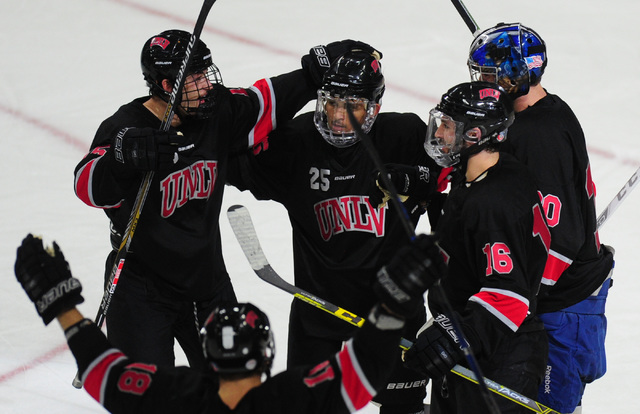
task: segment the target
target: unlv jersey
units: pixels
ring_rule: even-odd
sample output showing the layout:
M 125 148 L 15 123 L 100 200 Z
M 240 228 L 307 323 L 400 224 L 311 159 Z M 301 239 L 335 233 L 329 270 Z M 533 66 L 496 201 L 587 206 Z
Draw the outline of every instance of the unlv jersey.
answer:
M 377 270 L 389 260 L 398 247 L 410 240 L 401 223 L 400 213 L 388 204 L 380 209 L 370 204 L 368 195 L 377 169 L 363 143 L 358 143 L 346 148 L 337 148 L 326 142 L 316 128 L 313 118 L 314 112 L 298 116 L 272 132 L 258 155 L 239 157 L 237 167 L 230 168 L 230 182 L 242 190 L 249 189 L 257 199 L 272 199 L 284 205 L 288 212 L 293 231 L 295 284 L 306 291 L 359 314 L 368 312 L 375 300 L 371 285 Z M 431 180 L 437 180 L 440 169 L 422 148 L 427 130 L 424 123 L 416 114 L 380 113 L 368 134 L 383 163 L 393 163 L 428 166 Z M 315 313 L 312 319 L 320 324 L 311 328 L 314 334 L 332 338 L 340 338 L 353 329 L 350 325 L 303 304 L 297 308 L 302 312 Z M 414 226 L 420 215 L 412 216 Z M 321 334 L 315 329 L 325 329 Z
M 516 113 L 515 123 L 509 128 L 508 140 L 504 143 L 504 150 L 512 153 L 527 166 L 537 183 L 545 214 L 552 236 L 551 248 L 540 294 L 538 312 L 543 313 L 555 311 L 568 307 L 585 299 L 603 283 L 612 268 L 613 255 L 600 244 L 596 223 L 595 198 L 596 190 L 592 177 L 584 135 L 579 123 L 574 114 L 565 102 L 555 95 L 547 93 L 547 96 L 521 112 Z
M 233 411 L 218 396 L 218 377 L 212 370 L 207 372 L 187 367 L 164 367 L 131 360 L 117 349 L 113 348 L 95 324 L 82 322 L 67 330 L 69 346 L 76 358 L 85 390 L 109 412 L 125 414 L 152 413 L 160 414 L 186 413 L 219 414 L 231 413 L 244 414 L 347 414 L 363 408 L 385 383 L 397 353 L 400 336 L 399 330 L 379 330 L 367 322 L 338 354 L 314 366 L 302 367 L 280 373 L 269 379 L 247 393 Z
M 487 358 L 500 346 L 505 346 L 505 333 L 514 333 L 530 321 L 535 311 L 536 297 L 546 261 L 550 237 L 542 212 L 535 185 L 525 167 L 508 154 L 500 153 L 499 162 L 472 182 L 465 182 L 463 176 L 453 184 L 436 229 L 442 251 L 448 266 L 448 275 L 442 279 L 442 287 L 453 309 L 461 315 L 463 330 L 468 336 L 473 347 Z M 440 291 L 431 289 L 429 293 L 429 308 L 433 314 L 447 313 Z
M 264 139 L 278 121 L 290 118 L 313 97 L 313 88 L 306 81 L 302 69 L 285 75 L 258 81 L 251 88 L 230 90 L 220 85 L 214 86 L 215 106 L 213 115 L 205 120 L 188 119 L 176 129 L 194 142 L 194 149 L 177 162 L 172 169 L 155 173 L 127 258 L 125 269 L 135 269 L 153 279 L 164 290 L 183 298 L 196 301 L 211 298 L 221 284 L 229 280 L 222 258 L 218 223 L 226 175 L 229 152 L 249 148 Z M 148 127 L 159 129 L 162 122 L 142 105 L 149 97 L 142 97 L 122 106 L 116 113 L 101 124 L 92 143 L 90 152 L 75 168 L 75 191 L 79 198 L 90 206 L 103 209 L 111 221 L 113 230 L 117 235 L 113 248 L 118 246 L 127 225 L 143 174 L 132 172 L 133 176 L 119 177 L 111 166 L 110 142 L 123 127 Z

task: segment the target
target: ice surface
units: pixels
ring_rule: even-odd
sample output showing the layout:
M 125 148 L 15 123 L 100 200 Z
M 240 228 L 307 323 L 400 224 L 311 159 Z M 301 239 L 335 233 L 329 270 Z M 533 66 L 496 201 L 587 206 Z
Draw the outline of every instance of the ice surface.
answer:
M 83 281 L 85 301 L 79 308 L 93 319 L 101 297 L 104 260 L 109 249 L 107 220 L 103 212 L 86 207 L 73 194 L 73 168 L 87 150 L 98 124 L 124 103 L 147 92 L 139 70 L 139 51 L 145 39 L 169 27 L 191 30 L 200 7 L 200 1 L 138 0 L 3 1 L 0 17 L 0 80 L 0 187 L 4 191 L 0 196 L 0 271 L 6 284 L 0 292 L 0 413 L 68 413 L 105 411 L 85 393 L 70 386 L 77 368 L 56 325 L 45 328 L 12 275 L 16 247 L 29 231 L 60 243 L 75 275 Z M 451 86 L 469 79 L 465 63 L 471 35 L 449 1 L 313 0 L 220 0 L 214 5 L 201 38 L 209 45 L 227 86 L 248 86 L 261 77 L 276 75 L 298 67 L 300 56 L 314 45 L 347 38 L 365 40 L 383 51 L 387 89 L 382 110 L 415 112 L 424 118 L 439 96 Z M 541 0 L 534 2 L 499 0 L 468 0 L 466 4 L 482 28 L 503 21 L 520 21 L 536 29 L 548 43 L 549 64 L 543 85 L 566 100 L 574 109 L 586 133 L 600 212 L 640 165 L 640 146 L 637 133 L 640 54 L 637 44 L 640 3 L 633 0 L 620 0 L 610 3 L 593 0 Z M 640 281 L 632 275 L 640 266 L 636 246 L 640 233 L 636 215 L 640 189 L 630 195 L 601 230 L 601 240 L 617 249 L 617 267 L 608 305 L 608 373 L 587 389 L 583 413 L 634 412 L 640 366 L 635 346 L 640 340 L 638 324 Z M 283 369 L 286 351 L 286 326 L 290 296 L 256 279 L 233 237 L 224 213 L 228 205 L 243 204 L 250 209 L 266 254 L 275 270 L 290 280 L 292 274 L 290 228 L 283 208 L 274 203 L 258 201 L 229 187 L 225 196 L 222 223 L 225 258 L 240 300 L 254 302 L 271 316 L 277 340 L 276 372 Z M 362 411 L 377 412 L 372 406 Z

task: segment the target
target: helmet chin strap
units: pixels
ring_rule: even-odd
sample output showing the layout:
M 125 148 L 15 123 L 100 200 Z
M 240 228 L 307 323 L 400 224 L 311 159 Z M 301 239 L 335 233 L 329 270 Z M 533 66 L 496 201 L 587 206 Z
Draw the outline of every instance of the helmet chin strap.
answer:
M 476 143 L 464 148 L 460 151 L 460 165 L 465 171 L 466 169 L 467 163 L 470 157 L 484 150 L 487 146 L 491 140 L 492 136 L 487 136 L 489 137 L 482 138 Z

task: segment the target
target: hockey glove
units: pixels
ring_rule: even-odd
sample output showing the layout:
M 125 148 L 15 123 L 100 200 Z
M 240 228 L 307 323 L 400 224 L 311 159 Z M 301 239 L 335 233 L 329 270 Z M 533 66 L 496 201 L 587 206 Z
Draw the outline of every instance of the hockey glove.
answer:
M 419 333 L 416 341 L 413 346 L 403 353 L 404 366 L 421 373 L 433 379 L 441 378 L 451 370 L 464 356 L 460 346 L 459 340 L 448 317 L 442 314 L 438 314 L 435 318 L 431 319 Z
M 428 289 L 440 278 L 445 274 L 446 268 L 434 236 L 422 234 L 412 243 L 401 248 L 393 258 L 388 265 L 384 266 L 378 271 L 376 280 L 374 284 L 374 291 L 386 307 L 394 314 L 408 318 L 415 315 L 424 305 L 424 292 Z
M 116 168 L 129 170 L 148 171 L 157 171 L 169 169 L 179 161 L 179 155 L 193 149 L 193 143 L 180 132 L 170 131 L 165 132 L 148 128 L 123 128 L 114 138 L 112 144 L 112 152 L 115 162 Z
M 326 45 L 319 45 L 310 49 L 309 54 L 304 55 L 301 59 L 302 67 L 309 76 L 313 83 L 319 88 L 322 86 L 324 74 L 329 68 L 332 62 L 339 57 L 348 52 L 354 50 L 362 50 L 375 56 L 378 60 L 382 58 L 382 53 L 366 43 L 349 39 L 333 42 Z
M 69 266 L 57 244 L 54 241 L 51 247 L 44 248 L 42 239 L 29 234 L 23 241 L 21 246 L 17 250 L 17 257 L 15 265 L 15 271 L 16 277 L 31 300 L 35 305 L 38 313 L 47 325 L 58 315 L 64 311 L 71 309 L 85 300 L 81 295 L 82 287 L 78 279 L 72 277 Z
M 437 190 L 437 177 L 433 177 L 429 168 L 425 166 L 414 166 L 398 164 L 386 164 L 385 167 L 389 180 L 395 188 L 401 201 L 406 202 L 410 197 L 414 202 L 427 201 Z M 382 209 L 392 196 L 378 170 L 374 175 L 369 198 L 371 205 Z

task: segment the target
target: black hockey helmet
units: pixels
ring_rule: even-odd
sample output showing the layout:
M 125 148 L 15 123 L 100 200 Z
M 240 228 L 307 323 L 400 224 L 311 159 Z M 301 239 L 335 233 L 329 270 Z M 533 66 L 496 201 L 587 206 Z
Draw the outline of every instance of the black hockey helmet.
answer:
M 275 354 L 275 347 L 273 337 L 268 318 L 260 309 L 250 303 L 239 303 L 219 306 L 211 313 L 201 331 L 202 343 L 205 356 L 213 370 L 221 374 L 234 374 L 263 373 L 269 374 Z
M 503 88 L 494 83 L 480 81 L 463 83 L 455 86 L 450 89 L 443 95 L 439 104 L 430 111 L 429 123 L 425 148 L 428 154 L 441 166 L 451 166 L 457 164 L 463 156 L 468 156 L 487 148 L 492 148 L 506 139 L 508 127 L 513 123 L 514 117 L 513 101 Z M 480 131 L 479 137 L 470 132 L 477 127 Z M 468 148 L 465 143 L 475 144 Z
M 162 88 L 162 80 L 167 79 L 174 83 L 185 56 L 187 47 L 191 39 L 191 33 L 175 29 L 165 31 L 148 39 L 143 46 L 141 53 L 141 67 L 144 78 L 150 89 L 150 93 L 160 96 L 164 100 L 168 99 L 169 93 Z M 185 75 L 196 73 L 204 73 L 210 84 L 223 84 L 218 67 L 213 63 L 210 50 L 202 40 L 198 39 L 193 49 L 190 63 Z M 183 106 L 187 113 L 192 112 L 186 102 Z
M 497 25 L 484 31 L 477 35 L 470 46 L 468 64 L 472 80 L 492 80 L 499 84 L 514 98 L 527 94 L 531 86 L 539 83 L 547 64 L 547 58 L 546 45 L 542 38 L 532 29 L 519 23 L 498 23 Z
M 367 52 L 360 50 L 354 50 L 344 54 L 336 60 L 325 74 L 323 80 L 322 90 L 338 96 L 348 96 L 364 98 L 374 102 L 379 103 L 385 90 L 385 81 L 380 60 L 375 56 Z
M 361 126 L 364 132 L 369 132 L 376 118 L 385 88 L 385 81 L 382 71 L 382 66 L 378 57 L 362 50 L 351 50 L 334 61 L 329 69 L 324 75 L 322 87 L 318 90 L 318 97 L 314 119 L 317 129 L 330 144 L 339 147 L 346 147 L 354 144 L 359 140 L 354 130 L 337 132 L 328 125 L 325 107 L 328 101 L 334 102 L 339 99 L 346 103 L 353 103 L 357 101 L 365 105 L 366 115 Z

